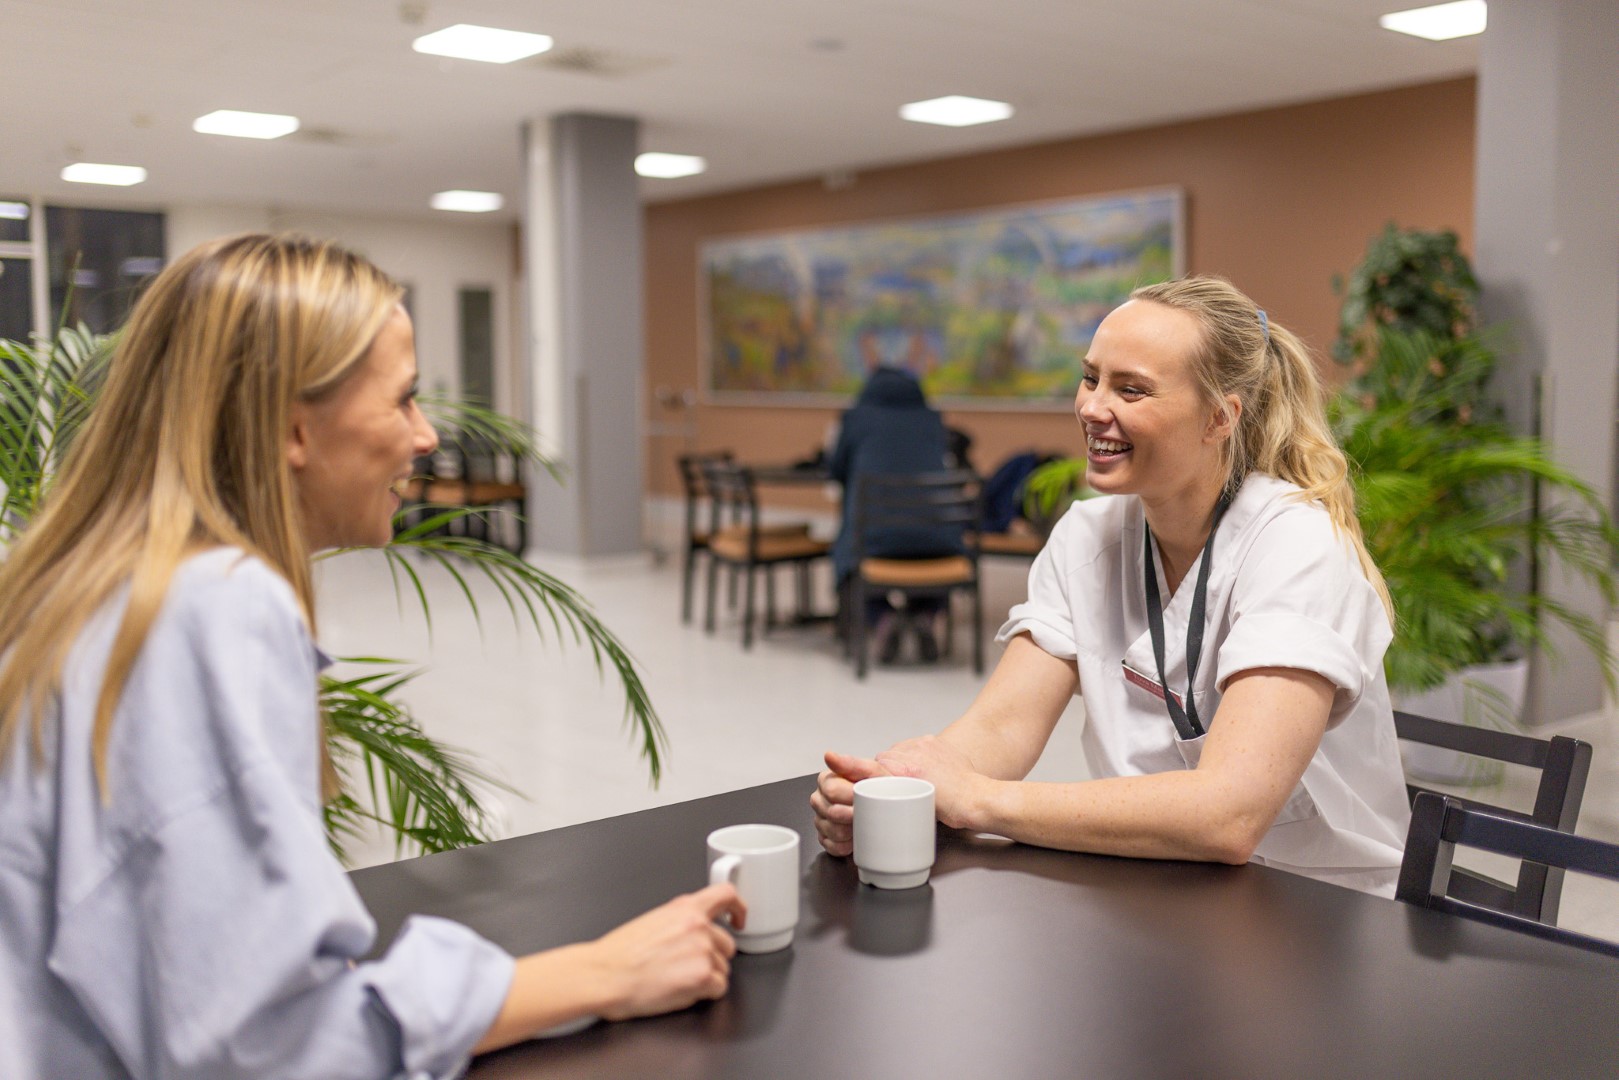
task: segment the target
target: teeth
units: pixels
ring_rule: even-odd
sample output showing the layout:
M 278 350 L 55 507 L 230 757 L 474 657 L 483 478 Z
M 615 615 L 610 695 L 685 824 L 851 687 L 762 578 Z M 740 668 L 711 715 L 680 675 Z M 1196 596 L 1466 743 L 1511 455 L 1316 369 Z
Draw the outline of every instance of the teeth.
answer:
M 1130 449 L 1130 444 L 1092 437 L 1088 439 L 1088 447 L 1093 451 L 1101 453 L 1116 453 Z

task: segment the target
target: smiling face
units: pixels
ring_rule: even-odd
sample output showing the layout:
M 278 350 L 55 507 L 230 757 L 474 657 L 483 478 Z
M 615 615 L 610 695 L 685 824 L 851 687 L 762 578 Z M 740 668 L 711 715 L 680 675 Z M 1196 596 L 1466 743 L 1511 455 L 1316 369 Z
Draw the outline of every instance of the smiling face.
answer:
M 438 438 L 419 410 L 415 398 L 417 371 L 412 323 L 402 308 L 395 310 L 355 369 L 318 400 L 294 402 L 286 455 L 294 475 L 307 542 L 311 551 L 334 547 L 385 545 L 392 536 L 392 518 L 401 503 L 398 488 L 410 477 L 413 457 L 433 452 Z
M 1224 483 L 1219 446 L 1230 430 L 1201 394 L 1192 370 L 1192 358 L 1201 341 L 1200 326 L 1192 314 L 1147 300 L 1132 300 L 1111 312 L 1098 327 L 1084 362 L 1084 374 L 1074 407 L 1087 439 L 1087 483 L 1097 491 L 1113 494 L 1135 493 L 1151 505 L 1184 496 L 1199 499 L 1212 482 Z

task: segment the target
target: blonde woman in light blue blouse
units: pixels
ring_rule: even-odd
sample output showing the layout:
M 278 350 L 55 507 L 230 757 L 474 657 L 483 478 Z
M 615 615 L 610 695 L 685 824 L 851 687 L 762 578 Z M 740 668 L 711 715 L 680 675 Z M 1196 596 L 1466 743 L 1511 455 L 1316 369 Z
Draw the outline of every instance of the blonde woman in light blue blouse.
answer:
M 680 897 L 595 941 L 515 959 L 461 925 L 432 917 L 411 919 L 385 957 L 366 963 L 376 928 L 326 844 L 322 829 L 323 757 L 309 555 L 320 548 L 387 543 L 399 484 L 437 440 L 415 405 L 416 366 L 411 325 L 397 286 L 371 264 L 337 247 L 292 237 L 249 235 L 213 242 L 182 257 L 155 280 L 134 311 L 93 412 L 42 511 L 0 565 L 0 1078 L 197 1077 L 441 1078 L 459 1074 L 471 1055 L 583 1017 L 621 1018 L 678 1009 L 725 992 L 734 945 L 713 917 L 745 915 L 730 885 Z

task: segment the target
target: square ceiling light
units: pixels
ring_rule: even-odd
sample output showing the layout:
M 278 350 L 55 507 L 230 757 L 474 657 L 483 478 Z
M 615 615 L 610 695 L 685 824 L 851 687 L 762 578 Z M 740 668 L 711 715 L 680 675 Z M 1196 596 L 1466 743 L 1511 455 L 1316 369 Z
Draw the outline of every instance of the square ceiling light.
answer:
M 193 120 L 193 130 L 200 133 L 267 140 L 279 138 L 297 131 L 300 125 L 298 118 L 288 115 L 229 110 L 217 110 Z
M 85 183 L 115 186 L 130 186 L 145 182 L 148 172 L 142 167 L 134 166 L 80 162 L 65 167 L 60 174 L 62 180 L 77 183 Z
M 1004 120 L 1013 116 L 1014 110 L 1009 103 L 957 95 L 904 104 L 899 110 L 901 118 L 910 121 L 955 127 L 961 127 Z
M 482 213 L 500 210 L 504 204 L 503 197 L 499 193 L 465 190 L 440 191 L 431 197 L 430 204 L 433 209 L 469 213 Z
M 506 30 L 469 24 L 456 24 L 441 30 L 416 38 L 411 47 L 417 52 L 454 58 L 501 64 L 509 63 L 545 52 L 553 46 L 553 39 L 546 35 Z
M 658 152 L 647 152 L 638 155 L 635 160 L 634 167 L 638 175 L 651 178 L 678 178 L 700 174 L 706 170 L 706 160 L 699 156 Z
M 1487 9 L 1485 0 L 1458 0 L 1454 2 L 1385 14 L 1379 18 L 1380 26 L 1386 29 L 1435 41 L 1479 34 L 1485 32 L 1487 21 Z

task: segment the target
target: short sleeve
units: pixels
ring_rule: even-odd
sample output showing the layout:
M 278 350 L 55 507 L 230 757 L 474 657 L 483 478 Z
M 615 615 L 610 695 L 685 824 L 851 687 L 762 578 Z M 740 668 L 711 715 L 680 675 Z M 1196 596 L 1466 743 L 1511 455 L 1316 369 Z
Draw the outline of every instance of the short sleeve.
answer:
M 1334 531 L 1329 517 L 1317 505 L 1301 504 L 1288 508 L 1263 526 L 1237 568 L 1231 603 L 1232 623 L 1217 655 L 1217 684 L 1222 687 L 1239 672 L 1264 667 L 1289 668 L 1313 672 L 1328 680 L 1337 689 L 1330 723 L 1341 720 L 1366 688 L 1383 657 L 1391 636 L 1385 612 L 1348 542 Z
M 1030 569 L 1027 599 L 1010 610 L 1007 620 L 996 634 L 996 641 L 1004 644 L 1019 634 L 1027 633 L 1042 650 L 1059 659 L 1072 660 L 1077 658 L 1076 633 L 1071 605 L 1069 567 L 1078 538 L 1079 517 L 1072 509 L 1058 524 Z
M 413 920 L 382 959 L 360 963 L 375 939 L 375 925 L 327 844 L 319 808 L 314 653 L 288 588 L 261 565 L 250 564 L 174 599 L 153 629 L 123 698 L 114 731 L 127 786 L 114 789 L 114 804 L 143 808 L 122 822 L 116 852 L 63 895 L 49 963 L 132 1074 L 174 1077 L 450 1078 L 464 1070 L 472 1047 L 494 1020 L 509 988 L 514 962 L 505 952 L 459 924 L 424 917 Z

